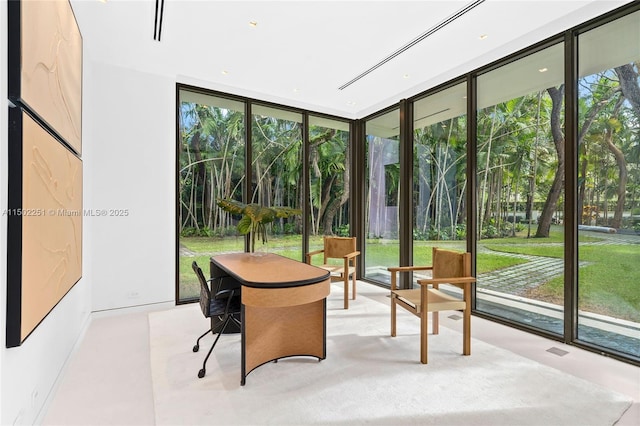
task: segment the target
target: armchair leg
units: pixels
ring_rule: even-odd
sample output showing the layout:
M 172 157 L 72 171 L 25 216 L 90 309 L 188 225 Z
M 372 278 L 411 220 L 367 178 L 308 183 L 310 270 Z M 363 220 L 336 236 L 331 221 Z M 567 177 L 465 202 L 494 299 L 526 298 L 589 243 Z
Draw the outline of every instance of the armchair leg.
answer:
M 471 320 L 470 315 L 470 309 L 465 309 L 463 313 L 463 355 L 471 355 L 471 344 L 470 337 L 471 333 L 470 328 L 470 324 Z
M 471 332 L 470 328 L 471 324 L 471 291 L 470 286 L 464 286 L 463 293 L 464 298 L 465 302 L 465 308 L 463 311 L 463 355 L 471 355 L 471 339 L 470 341 Z
M 349 305 L 349 278 L 347 274 L 344 274 L 344 309 L 348 309 Z
M 428 363 L 428 313 L 425 308 L 425 310 L 421 311 L 420 316 L 420 361 L 423 365 Z
M 391 294 L 391 335 L 392 337 L 396 337 L 396 308 L 395 295 Z
M 440 334 L 439 333 L 439 312 L 435 311 L 433 312 L 432 313 L 432 323 L 433 321 L 432 330 L 434 335 Z
M 352 291 L 353 295 L 352 299 L 355 300 L 356 298 L 356 276 L 355 271 L 352 275 Z

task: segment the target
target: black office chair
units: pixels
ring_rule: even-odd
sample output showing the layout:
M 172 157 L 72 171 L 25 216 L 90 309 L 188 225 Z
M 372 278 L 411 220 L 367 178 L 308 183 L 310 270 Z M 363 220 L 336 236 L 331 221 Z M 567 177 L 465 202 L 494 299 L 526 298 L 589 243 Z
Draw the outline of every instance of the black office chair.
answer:
M 232 315 L 241 313 L 241 302 L 239 289 L 230 289 L 220 290 L 220 284 L 223 279 L 214 279 L 211 291 L 200 267 L 193 261 L 192 267 L 197 276 L 200 283 L 200 306 L 205 318 L 211 318 L 211 323 L 210 328 L 198 338 L 196 343 L 193 348 L 193 352 L 198 352 L 200 340 L 210 332 L 214 334 L 218 333 L 203 363 L 203 367 L 198 373 L 199 378 L 204 377 L 206 372 L 206 363 L 221 335 L 231 320 L 240 327 L 240 322 Z M 216 285 L 215 291 L 213 291 L 214 281 Z

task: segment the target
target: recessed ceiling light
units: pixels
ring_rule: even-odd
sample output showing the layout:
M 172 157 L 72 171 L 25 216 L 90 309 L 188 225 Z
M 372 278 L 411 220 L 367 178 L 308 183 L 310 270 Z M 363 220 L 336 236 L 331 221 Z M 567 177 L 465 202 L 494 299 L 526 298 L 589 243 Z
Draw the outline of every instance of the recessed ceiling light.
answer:
M 255 28 L 255 26 L 256 28 L 258 24 L 257 21 L 250 21 L 249 24 L 250 26 Z
M 544 67 L 542 68 L 540 68 L 539 71 L 540 72 L 542 73 L 548 71 L 548 68 Z
M 355 101 L 354 101 L 348 101 L 347 104 L 352 106 L 357 104 L 356 103 Z
M 228 74 L 228 71 L 227 70 L 223 70 L 222 69 L 221 74 L 226 75 Z
M 488 35 L 487 34 L 483 34 L 479 36 L 480 41 L 481 40 L 486 40 L 484 39 L 488 38 Z
M 404 73 L 403 78 L 406 79 L 410 78 L 410 75 L 409 74 L 405 74 Z
M 298 88 L 294 88 L 293 91 L 294 92 L 296 93 L 300 90 Z

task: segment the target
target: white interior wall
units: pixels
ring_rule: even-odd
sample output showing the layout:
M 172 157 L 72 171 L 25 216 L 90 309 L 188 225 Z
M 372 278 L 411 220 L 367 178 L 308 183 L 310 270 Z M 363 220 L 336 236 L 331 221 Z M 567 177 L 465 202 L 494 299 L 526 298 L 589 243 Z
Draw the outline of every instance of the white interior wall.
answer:
M 173 302 L 175 297 L 175 106 L 175 81 L 169 78 L 142 73 L 108 65 L 95 63 L 84 76 L 85 86 L 84 101 L 89 107 L 84 109 L 93 126 L 83 136 L 86 149 L 84 171 L 92 180 L 85 189 L 85 208 L 97 213 L 106 210 L 107 216 L 84 217 L 91 227 L 91 247 L 93 295 L 92 307 L 94 311 L 165 302 Z M 120 211 L 127 216 L 111 216 L 112 211 Z
M 3 336 L 0 351 L 0 424 L 32 424 L 37 421 L 65 365 L 88 325 L 92 312 L 148 304 L 174 301 L 175 263 L 175 178 L 175 80 L 94 63 L 85 57 L 83 75 L 83 160 L 84 178 L 83 197 L 84 209 L 95 214 L 85 216 L 83 227 L 83 277 L 61 301 L 20 347 L 7 349 Z M 6 109 L 0 116 L 0 212 L 7 209 L 7 114 Z M 6 316 L 6 216 L 0 216 L 0 319 L 2 337 Z M 7 99 L 7 68 L 5 60 L 0 67 L 0 99 Z M 0 28 L 6 28 L 7 14 L 6 0 L 0 0 Z M 128 216 L 97 216 L 99 209 L 108 211 L 117 209 L 128 211 Z M 6 31 L 0 31 L 0 57 L 7 58 Z

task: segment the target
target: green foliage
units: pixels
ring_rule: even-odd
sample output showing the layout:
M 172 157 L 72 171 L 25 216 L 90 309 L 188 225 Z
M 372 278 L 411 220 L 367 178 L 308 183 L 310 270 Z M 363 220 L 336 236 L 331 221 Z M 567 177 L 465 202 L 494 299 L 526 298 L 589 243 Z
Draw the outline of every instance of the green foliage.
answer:
M 210 228 L 206 227 L 200 228 L 190 227 L 186 227 L 182 229 L 181 236 L 186 237 L 213 237 L 214 233 Z
M 466 228 L 466 224 L 459 224 L 457 225 L 456 226 L 456 239 L 461 240 L 467 239 L 466 238 L 467 233 Z
M 484 226 L 481 232 L 481 238 L 486 239 L 496 238 L 500 236 L 498 232 L 498 230 L 493 224 L 489 223 Z
M 335 233 L 337 236 L 344 237 L 349 237 L 350 235 L 350 229 L 349 224 L 344 224 L 346 225 L 341 225 L 336 228 Z
M 438 229 L 432 225 L 426 232 L 415 228 L 413 230 L 413 241 L 437 241 L 460 240 L 464 240 L 466 237 L 466 224 L 457 224 L 454 231 L 449 227 L 442 227 Z

